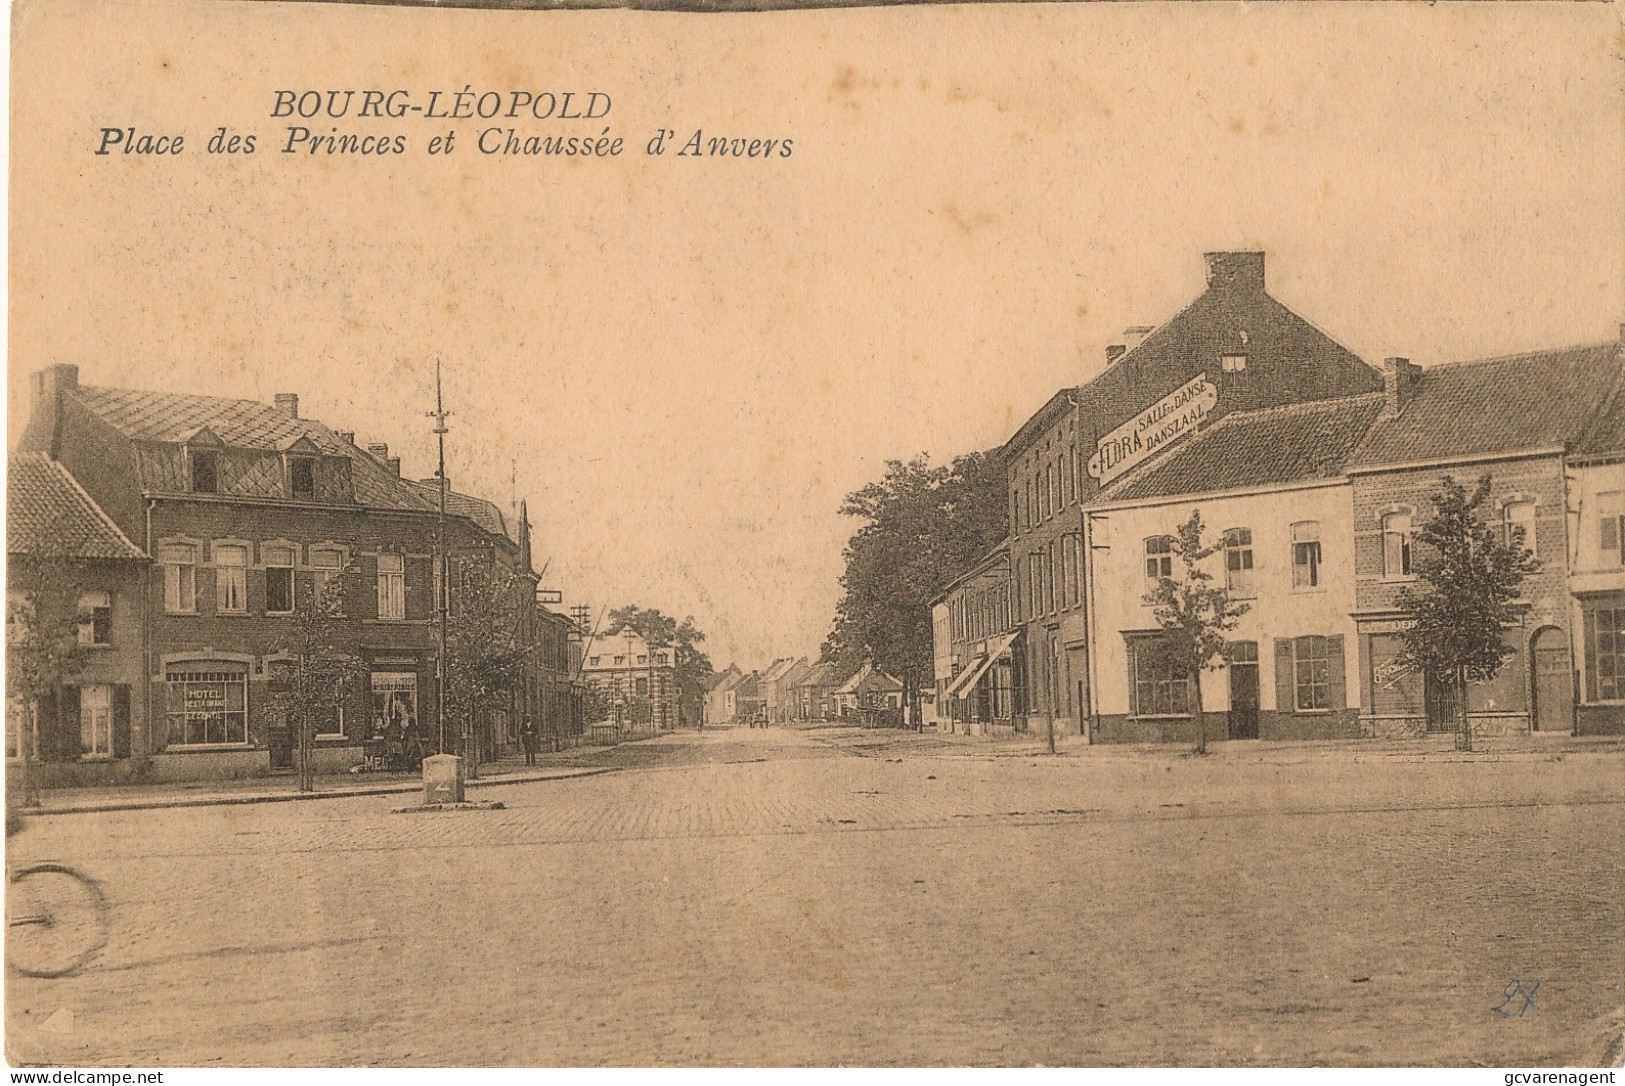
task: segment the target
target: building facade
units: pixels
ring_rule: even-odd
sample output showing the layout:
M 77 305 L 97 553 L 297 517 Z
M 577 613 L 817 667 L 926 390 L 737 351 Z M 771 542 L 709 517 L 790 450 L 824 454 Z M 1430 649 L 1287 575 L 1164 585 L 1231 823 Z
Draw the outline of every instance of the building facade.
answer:
M 1264 253 L 1257 252 L 1207 253 L 1207 290 L 1159 328 L 1132 328 L 1124 343 L 1107 349 L 1107 369 L 1084 386 L 1062 390 L 1020 428 L 1000 452 L 1007 472 L 1010 530 L 1009 545 L 1013 624 L 1022 631 L 1015 666 L 1016 727 L 1087 732 L 1090 705 L 1086 581 L 1089 562 L 1082 508 L 1101 490 L 1226 413 L 1380 391 L 1380 373 L 1266 293 Z
M 671 646 L 651 646 L 633 630 L 627 628 L 599 636 L 586 650 L 582 674 L 583 681 L 597 693 L 602 703 L 608 706 L 611 722 L 623 732 L 656 732 L 676 727 L 678 694 L 675 676 L 675 649 Z
M 934 604 L 934 666 L 936 685 L 937 725 L 940 730 L 972 735 L 1012 733 L 1024 713 L 1018 697 L 1023 685 L 1017 681 L 1017 669 L 1025 659 L 1020 630 L 1015 626 L 1011 596 L 1009 545 L 1003 543 L 950 585 Z
M 145 669 L 132 743 L 156 780 L 256 775 L 293 765 L 297 738 L 278 702 L 299 603 L 335 580 L 343 603 L 336 634 L 360 659 L 365 678 L 342 694 L 318 729 L 312 757 L 319 772 L 378 763 L 388 743 L 397 759 L 409 753 L 465 749 L 474 759 L 494 754 L 516 726 L 513 713 L 536 710 L 536 682 L 520 683 L 513 704 L 495 721 L 442 721 L 437 711 L 436 553 L 440 540 L 438 504 L 400 474 L 400 463 L 383 444 L 358 448 L 352 435 L 300 417 L 296 395 L 279 395 L 275 405 L 214 397 L 80 386 L 76 366 L 55 366 L 35 375 L 33 411 L 21 448 L 48 454 L 74 474 L 120 529 L 153 557 L 146 590 Z M 511 567 L 528 586 L 522 616 L 527 637 L 535 635 L 534 578 L 517 540 L 488 532 L 471 510 L 448 502 L 444 541 L 449 557 Z

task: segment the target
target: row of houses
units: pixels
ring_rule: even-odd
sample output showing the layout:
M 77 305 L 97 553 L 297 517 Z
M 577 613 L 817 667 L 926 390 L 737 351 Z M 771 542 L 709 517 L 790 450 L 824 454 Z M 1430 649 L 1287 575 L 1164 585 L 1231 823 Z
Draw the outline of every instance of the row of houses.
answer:
M 77 590 L 80 625 L 69 676 L 39 707 L 39 747 L 48 784 L 251 776 L 293 766 L 296 738 L 275 697 L 284 679 L 297 602 L 337 578 L 342 606 L 339 635 L 367 675 L 357 689 L 345 690 L 316 736 L 313 762 L 323 772 L 376 764 L 410 750 L 464 749 L 475 760 L 497 756 L 519 741 L 523 722 L 531 721 L 545 744 L 566 745 L 580 732 L 579 645 L 571 621 L 539 604 L 525 503 L 508 508 L 446 486 L 446 517 L 440 518 L 441 478 L 407 479 L 386 444 L 357 445 L 355 435 L 300 416 L 297 395 L 279 394 L 273 403 L 81 385 L 76 365 L 54 365 L 32 376 L 30 423 L 9 462 L 8 545 L 14 590 L 32 562 Z M 437 566 L 441 533 L 452 577 L 480 568 L 515 586 L 518 633 L 526 649 L 522 675 L 501 708 L 467 725 L 454 721 L 449 739 L 437 723 Z M 7 757 L 19 756 L 18 712 L 8 711 Z
M 1087 384 L 1059 392 L 998 451 L 1006 467 L 1010 534 L 933 601 L 934 663 L 941 726 L 975 734 L 1051 729 L 1101 742 L 1189 740 L 1201 714 L 1211 733 L 1240 739 L 1411 736 L 1455 726 L 1450 683 L 1402 665 L 1400 591 L 1416 581 L 1412 541 L 1446 475 L 1470 487 L 1486 475 L 1491 487 L 1482 511 L 1508 539 L 1522 537 L 1541 565 L 1523 584 L 1518 622 L 1503 633 L 1512 655 L 1496 679 L 1468 690 L 1468 715 L 1477 733 L 1622 734 L 1625 729 L 1625 329 L 1616 341 L 1422 368 L 1401 357 L 1369 365 L 1266 293 L 1264 253 L 1208 253 L 1206 290 L 1172 319 L 1108 349 L 1106 370 Z M 1194 510 L 1207 527 L 1215 581 L 1248 605 L 1218 681 L 1205 680 L 1196 706 L 1191 678 L 1155 649 L 1161 631 L 1146 594 L 1174 568 L 1172 538 Z
M 903 684 L 870 663 L 848 668 L 831 661 L 811 663 L 804 657 L 777 659 L 767 670 L 745 673 L 734 664 L 713 676 L 706 690 L 704 702 L 704 725 L 721 726 L 736 724 L 788 724 L 860 718 L 865 713 L 900 710 Z

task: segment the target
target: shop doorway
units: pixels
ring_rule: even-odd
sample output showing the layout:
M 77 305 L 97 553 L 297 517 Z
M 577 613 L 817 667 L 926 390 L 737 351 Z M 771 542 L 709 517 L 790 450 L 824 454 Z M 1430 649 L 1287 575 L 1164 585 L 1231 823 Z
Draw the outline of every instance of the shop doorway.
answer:
M 1426 674 L 1424 704 L 1427 732 L 1443 733 L 1460 730 L 1459 711 L 1459 692 L 1452 681 L 1431 672 Z
M 1569 733 L 1573 727 L 1573 669 L 1567 637 L 1563 631 L 1555 627 L 1546 627 L 1537 632 L 1533 642 L 1534 702 L 1531 720 L 1535 731 Z

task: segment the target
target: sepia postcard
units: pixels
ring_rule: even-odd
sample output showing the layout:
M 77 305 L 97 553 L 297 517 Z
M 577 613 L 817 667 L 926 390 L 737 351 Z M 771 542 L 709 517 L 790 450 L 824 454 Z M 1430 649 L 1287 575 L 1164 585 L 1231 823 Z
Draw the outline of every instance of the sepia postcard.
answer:
M 1614 1082 L 1625 1031 L 1625 28 L 1610 3 L 419 4 L 16 0 L 11 8 L 8 273 L 5 1058 L 14 1069 L 128 1069 L 135 1084 L 177 1069 L 738 1067 L 1489 1068 L 1505 1086 Z

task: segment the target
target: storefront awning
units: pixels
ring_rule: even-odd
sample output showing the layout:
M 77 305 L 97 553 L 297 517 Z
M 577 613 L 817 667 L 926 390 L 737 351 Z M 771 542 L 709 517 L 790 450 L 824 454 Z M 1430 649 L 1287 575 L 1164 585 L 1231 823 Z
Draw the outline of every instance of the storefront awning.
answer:
M 1010 647 L 1019 635 L 1019 631 L 1014 631 L 1002 636 L 992 644 L 986 654 L 978 657 L 972 665 L 968 666 L 948 689 L 949 696 L 962 699 L 967 697 L 984 674 Z

